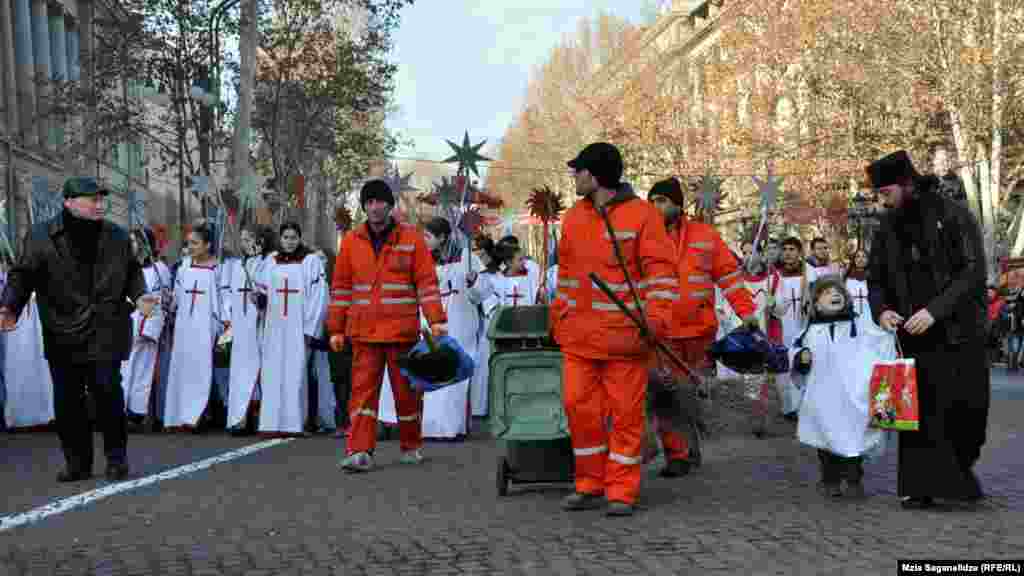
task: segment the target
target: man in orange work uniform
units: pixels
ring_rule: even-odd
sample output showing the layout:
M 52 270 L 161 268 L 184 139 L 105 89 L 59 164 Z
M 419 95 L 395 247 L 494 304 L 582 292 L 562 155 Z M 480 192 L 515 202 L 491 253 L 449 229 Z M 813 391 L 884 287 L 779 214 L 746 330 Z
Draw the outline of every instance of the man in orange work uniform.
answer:
M 608 501 L 607 515 L 626 516 L 633 514 L 641 482 L 642 446 L 645 433 L 645 405 L 648 358 L 652 344 L 643 337 L 639 328 L 592 281 L 588 274 L 595 272 L 627 306 L 639 315 L 644 313 L 653 336 L 666 332 L 678 283 L 672 264 L 672 248 L 659 213 L 651 205 L 635 195 L 628 184 L 619 183 L 624 168 L 619 150 L 605 142 L 588 145 L 569 165 L 574 172 L 577 195 L 585 197 L 566 212 L 563 221 L 563 236 L 559 245 L 557 294 L 551 306 L 552 329 L 563 353 L 563 402 L 567 413 L 575 459 L 575 493 L 566 498 L 562 507 L 570 511 L 599 507 Z M 630 279 L 647 303 L 638 311 L 600 211 L 605 211 L 618 240 Z M 606 420 L 610 414 L 612 422 L 610 432 Z
M 711 225 L 696 221 L 688 221 L 683 212 L 685 200 L 679 179 L 671 178 L 656 183 L 649 192 L 648 200 L 662 212 L 668 233 L 674 244 L 675 268 L 679 282 L 679 300 L 674 303 L 671 323 L 666 335 L 670 347 L 689 366 L 709 378 L 713 365 L 709 353 L 718 329 L 718 321 L 715 309 L 715 285 L 719 288 L 736 313 L 748 327 L 757 327 L 756 308 L 751 295 L 745 286 L 742 270 L 734 255 Z M 676 477 L 686 475 L 690 470 L 688 438 L 682 433 L 671 431 L 667 423 L 658 421 L 659 435 L 665 450 L 667 465 L 661 472 L 662 477 Z
M 422 233 L 412 226 L 395 221 L 391 215 L 395 200 L 389 185 L 382 180 L 371 180 L 361 188 L 360 203 L 367 216 L 367 223 L 347 233 L 343 239 L 335 264 L 327 324 L 332 349 L 337 352 L 344 348 L 346 338 L 351 338 L 353 347 L 352 389 L 348 408 L 351 422 L 346 456 L 341 463 L 342 469 L 349 472 L 366 472 L 372 469 L 377 427 L 377 410 L 385 365 L 387 366 L 398 414 L 402 463 L 422 463 L 422 392 L 414 390 L 399 369 L 398 360 L 418 342 L 420 322 L 418 312 L 421 307 L 434 335 L 446 333 L 446 315 L 442 306 L 434 262 Z

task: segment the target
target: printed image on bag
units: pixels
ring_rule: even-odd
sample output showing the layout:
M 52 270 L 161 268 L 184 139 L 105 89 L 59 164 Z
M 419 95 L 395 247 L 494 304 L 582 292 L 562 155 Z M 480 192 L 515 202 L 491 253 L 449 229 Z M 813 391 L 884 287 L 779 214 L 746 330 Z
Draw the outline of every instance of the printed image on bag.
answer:
M 870 384 L 870 426 L 874 428 L 904 431 L 918 431 L 920 426 L 917 390 L 916 368 L 913 359 L 902 359 L 876 363 L 873 369 Z

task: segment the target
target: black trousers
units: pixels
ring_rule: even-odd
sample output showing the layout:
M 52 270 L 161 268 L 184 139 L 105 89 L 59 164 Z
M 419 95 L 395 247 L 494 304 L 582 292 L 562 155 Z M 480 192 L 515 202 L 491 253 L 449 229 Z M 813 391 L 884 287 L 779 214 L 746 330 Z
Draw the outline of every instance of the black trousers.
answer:
M 69 470 L 91 472 L 93 464 L 93 423 L 89 417 L 86 400 L 86 394 L 92 395 L 96 408 L 96 421 L 103 433 L 104 451 L 108 464 L 125 462 L 127 440 L 125 399 L 120 380 L 118 364 L 110 360 L 98 362 L 74 362 L 50 359 L 50 368 L 54 386 L 54 402 L 57 431 Z
M 818 454 L 822 478 L 822 482 L 826 484 L 839 484 L 842 479 L 852 483 L 860 482 L 863 477 L 863 457 L 843 457 L 825 450 L 819 449 Z

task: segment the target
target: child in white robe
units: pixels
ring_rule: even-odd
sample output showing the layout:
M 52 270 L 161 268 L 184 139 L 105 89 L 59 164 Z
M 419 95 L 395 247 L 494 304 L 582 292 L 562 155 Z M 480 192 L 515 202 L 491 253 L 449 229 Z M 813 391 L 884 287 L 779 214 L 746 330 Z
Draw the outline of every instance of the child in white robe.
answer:
M 268 263 L 268 258 L 275 248 L 274 233 L 267 225 L 251 224 L 242 231 L 241 238 L 246 256 L 245 260 L 235 260 L 227 274 L 231 291 L 230 304 L 232 340 L 229 373 L 227 426 L 233 434 L 240 435 L 255 431 L 257 410 L 260 397 L 259 378 L 262 361 L 262 336 L 264 313 L 260 310 L 257 285 Z
M 155 237 L 150 230 L 135 229 L 131 234 L 133 250 L 142 265 L 148 293 L 157 296 L 160 300 L 150 317 L 143 317 L 137 310 L 132 313 L 133 342 L 129 359 L 123 363 L 121 371 L 127 414 L 130 424 L 137 429 L 142 420 L 151 414 L 150 409 L 154 387 L 157 378 L 160 351 L 166 340 L 166 318 L 169 302 L 169 294 L 173 287 L 170 269 L 155 257 Z
M 773 315 L 779 319 L 782 327 L 782 345 L 789 347 L 807 324 L 807 301 L 809 286 L 814 280 L 813 272 L 803 258 L 803 250 L 801 241 L 793 236 L 783 241 L 783 264 L 779 271 L 781 277 L 772 296 L 773 305 Z M 802 393 L 790 374 L 777 374 L 775 382 L 780 400 L 780 411 L 785 418 L 793 421 L 797 420 Z
M 260 433 L 279 435 L 304 435 L 308 409 L 308 362 L 311 356 L 311 342 L 322 336 L 328 290 L 323 261 L 301 243 L 301 231 L 297 223 L 289 222 L 280 227 L 280 251 L 272 254 L 259 282 L 259 289 L 268 297 L 262 343 L 261 403 L 258 429 Z
M 211 252 L 214 233 L 211 223 L 201 222 L 194 226 L 188 238 L 191 257 L 182 261 L 175 277 L 174 306 L 175 314 L 173 345 L 169 369 L 163 420 L 165 428 L 171 430 L 204 428 L 212 415 L 207 409 L 213 384 L 213 352 L 215 344 L 224 329 L 226 318 L 221 306 L 221 270 L 216 258 Z
M 869 382 L 875 362 L 895 357 L 895 336 L 875 327 L 859 325 L 852 309 L 852 303 L 841 276 L 831 275 L 818 278 L 811 296 L 812 310 L 809 326 L 794 342 L 790 351 L 794 376 L 804 381 L 805 394 L 800 410 L 797 435 L 800 442 L 817 449 L 821 476 L 819 487 L 828 497 L 850 496 L 863 497 L 863 457 L 876 451 L 883 444 L 883 431 L 869 428 Z

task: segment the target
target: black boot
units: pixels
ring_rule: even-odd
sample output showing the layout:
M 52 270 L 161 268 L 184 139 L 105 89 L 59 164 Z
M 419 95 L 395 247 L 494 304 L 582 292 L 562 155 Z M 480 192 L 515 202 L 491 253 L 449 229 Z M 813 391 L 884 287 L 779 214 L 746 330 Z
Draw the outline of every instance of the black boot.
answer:
M 73 459 L 66 458 L 66 463 L 64 468 L 57 475 L 57 482 L 62 483 L 66 483 L 77 482 L 92 479 L 92 473 L 91 466 L 86 467 Z
M 933 507 L 935 503 L 933 497 L 906 497 L 901 500 L 901 507 L 905 509 L 928 509 Z
M 842 496 L 840 472 L 835 461 L 836 457 L 828 451 L 819 449 L 818 452 L 821 480 L 819 484 L 819 490 L 824 496 L 833 498 Z
M 665 467 L 660 471 L 659 476 L 666 478 L 672 478 L 686 476 L 690 471 L 691 466 L 688 460 L 673 459 L 669 461 Z
M 845 470 L 846 488 L 844 492 L 845 496 L 856 499 L 862 499 L 866 497 L 866 493 L 862 482 L 863 476 L 863 460 L 861 457 L 845 458 Z

